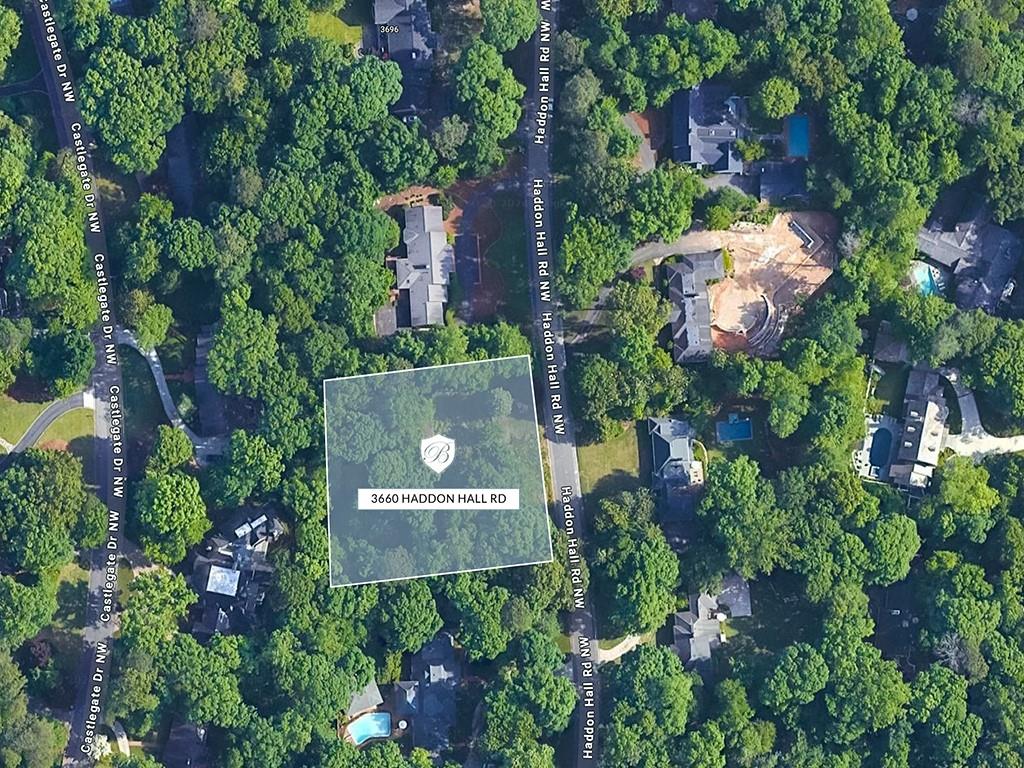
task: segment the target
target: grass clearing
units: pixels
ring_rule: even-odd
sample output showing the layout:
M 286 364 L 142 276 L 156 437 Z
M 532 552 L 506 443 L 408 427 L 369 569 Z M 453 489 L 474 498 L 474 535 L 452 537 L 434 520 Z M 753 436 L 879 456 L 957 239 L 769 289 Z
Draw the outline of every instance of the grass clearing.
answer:
M 148 453 L 148 447 L 154 438 L 157 427 L 162 424 L 168 424 L 157 388 L 146 360 L 131 347 L 119 346 L 118 351 L 122 362 L 125 432 L 127 440 L 133 443 L 142 445 L 145 450 L 133 451 L 141 463 Z M 129 468 L 141 470 L 141 466 Z
M 42 411 L 48 406 L 50 402 L 27 402 L 19 401 L 3 393 L 0 397 L 0 437 L 12 444 L 17 442 Z
M 57 441 L 71 444 L 74 440 L 82 438 L 92 438 L 94 429 L 94 414 L 92 410 L 84 408 L 78 408 L 62 415 L 48 427 L 38 441 L 37 445 L 42 446 L 51 441 Z
M 882 363 L 877 365 L 886 372 L 876 381 L 873 400 L 880 406 L 882 413 L 898 417 L 902 414 L 903 404 L 910 368 L 904 365 Z
M 646 483 L 641 476 L 641 464 L 639 442 L 639 434 L 646 422 L 641 422 L 627 426 L 621 435 L 605 442 L 579 446 L 578 450 L 581 484 L 581 492 L 585 495 L 597 493 L 603 496 L 627 490 L 634 490 Z
M 362 26 L 348 24 L 337 15 L 327 12 L 310 12 L 308 20 L 308 31 L 310 35 L 335 42 L 342 45 L 357 46 L 362 43 Z
M 495 270 L 500 279 L 502 287 L 502 296 L 498 307 L 499 313 L 512 323 L 523 324 L 528 322 L 532 311 L 527 277 L 523 255 L 526 251 L 526 232 L 522 225 L 523 219 L 522 199 L 518 194 L 502 193 L 495 196 L 492 202 L 495 212 L 502 223 L 501 233 L 483 255 L 484 262 Z

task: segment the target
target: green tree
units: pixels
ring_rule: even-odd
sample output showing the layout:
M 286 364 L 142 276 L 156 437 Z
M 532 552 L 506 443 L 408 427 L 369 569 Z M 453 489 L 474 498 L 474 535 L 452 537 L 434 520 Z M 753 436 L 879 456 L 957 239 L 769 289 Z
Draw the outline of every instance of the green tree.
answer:
M 458 617 L 458 639 L 471 659 L 491 659 L 503 652 L 511 639 L 511 632 L 503 622 L 503 609 L 509 598 L 509 591 L 501 586 L 489 587 L 484 579 L 476 574 L 461 573 L 446 586 L 446 595 Z
M 275 317 L 268 317 L 248 306 L 249 288 L 242 287 L 225 295 L 221 309 L 222 321 L 209 354 L 209 380 L 223 392 L 255 396 L 262 391 L 272 379 L 277 349 L 277 323 Z
M 829 678 L 829 671 L 826 661 L 814 647 L 806 643 L 797 643 L 787 647 L 778 658 L 772 671 L 765 679 L 760 692 L 760 699 L 768 709 L 778 715 L 791 717 L 799 707 L 809 704 L 825 687 Z
M 983 543 L 996 521 L 995 513 L 1000 501 L 999 493 L 988 484 L 990 474 L 983 466 L 975 465 L 970 458 L 957 456 L 946 460 L 936 473 L 935 482 L 936 492 L 924 500 L 920 508 L 921 519 L 932 528 L 943 540 L 960 535 L 973 543 Z
M 382 597 L 379 604 L 379 629 L 389 649 L 405 652 L 415 653 L 441 629 L 442 621 L 438 613 L 433 596 L 425 582 L 418 580 L 414 580 L 394 586 L 386 586 L 382 591 Z
M 81 460 L 68 453 L 30 449 L 11 458 L 0 475 L 0 550 L 15 569 L 37 572 L 60 567 L 71 560 L 74 549 L 73 532 L 83 527 L 83 520 L 92 514 L 97 500 L 86 491 L 83 481 Z
M 17 13 L 13 9 L 2 7 L 0 11 L 0 79 L 2 79 L 11 55 L 17 46 L 21 30 L 21 23 Z
M 693 202 L 703 194 L 703 186 L 698 176 L 691 169 L 681 166 L 671 166 L 657 168 L 638 177 L 630 194 L 629 228 L 633 241 L 641 242 L 653 238 L 666 242 L 674 241 L 691 225 Z
M 480 10 L 483 18 L 483 39 L 500 51 L 508 51 L 530 38 L 540 21 L 540 14 L 537 4 L 528 0 L 481 0 Z
M 967 680 L 944 666 L 932 664 L 916 677 L 912 685 L 912 696 L 909 707 L 909 720 L 915 724 L 915 761 L 935 765 L 952 765 L 963 764 L 973 755 L 982 733 L 982 719 L 976 715 L 968 712 Z
M 794 112 L 800 100 L 800 91 L 793 82 L 783 77 L 774 76 L 767 79 L 759 87 L 753 100 L 755 109 L 768 119 L 780 119 Z
M 166 145 L 165 135 L 184 115 L 184 74 L 174 66 L 156 66 L 145 64 L 115 46 L 100 48 L 94 53 L 82 82 L 81 93 L 82 111 L 87 123 L 96 127 L 115 164 L 126 173 L 154 171 Z
M 761 573 L 770 573 L 775 566 L 787 561 L 792 547 L 792 529 L 776 506 L 774 492 L 770 483 L 761 477 L 758 464 L 744 454 L 733 461 L 712 463 L 708 468 L 705 493 L 698 506 L 698 514 L 710 523 L 717 540 L 724 549 L 729 567 L 733 568 L 746 578 L 752 578 Z
M 137 341 L 144 350 L 151 350 L 164 343 L 173 321 L 172 310 L 167 306 L 157 303 L 150 292 L 140 289 L 133 289 L 126 294 L 123 303 L 121 316 L 124 324 L 133 330 Z
M 284 471 L 284 466 L 281 453 L 262 436 L 237 429 L 231 435 L 225 460 L 216 473 L 216 502 L 218 506 L 225 507 L 239 506 L 252 496 L 265 494 L 278 487 Z
M 579 216 L 575 208 L 571 208 L 567 218 L 566 232 L 560 248 L 556 284 L 563 298 L 570 306 L 578 308 L 590 305 L 597 297 L 600 287 L 628 265 L 629 245 L 616 225 L 605 223 L 595 218 Z
M 78 331 L 68 331 L 54 335 L 40 336 L 33 339 L 31 346 L 33 371 L 47 383 L 49 389 L 56 397 L 63 398 L 82 390 L 87 386 L 95 361 L 95 352 L 87 335 Z
M 138 531 L 138 541 L 148 556 L 155 562 L 165 564 L 176 564 L 184 559 L 188 549 L 198 543 L 211 527 L 196 479 L 177 471 L 149 475 L 139 485 L 135 493 L 135 525 Z
M 147 462 L 147 470 L 156 473 L 162 473 L 181 468 L 192 461 L 194 454 L 192 443 L 184 431 L 168 425 L 159 425 L 152 451 Z
M 51 575 L 45 575 L 26 584 L 8 575 L 0 575 L 0 651 L 10 652 L 35 635 L 50 623 L 57 609 L 57 580 Z
M 187 614 L 190 607 L 198 600 L 198 596 L 191 590 L 182 576 L 162 569 L 143 572 L 133 579 L 129 587 L 122 616 L 121 635 L 128 649 L 155 657 L 168 646 L 178 632 L 178 624 Z

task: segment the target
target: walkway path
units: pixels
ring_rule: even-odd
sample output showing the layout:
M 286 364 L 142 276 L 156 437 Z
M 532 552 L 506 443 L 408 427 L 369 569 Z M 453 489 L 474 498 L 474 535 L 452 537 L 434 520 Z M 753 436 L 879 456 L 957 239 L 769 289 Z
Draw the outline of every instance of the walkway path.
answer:
M 632 651 L 638 646 L 651 640 L 651 635 L 634 635 L 626 635 L 621 641 L 611 648 L 603 649 L 598 646 L 596 654 L 596 660 L 599 665 L 609 662 L 615 661 L 624 655 Z
M 41 71 L 31 78 L 18 82 L 0 86 L 0 97 L 7 97 L 20 95 L 31 92 L 46 93 L 46 88 L 43 75 Z
M 974 393 L 962 383 L 959 371 L 947 367 L 939 370 L 950 383 L 956 393 L 961 414 L 962 426 L 960 434 L 947 436 L 946 447 L 960 455 L 969 456 L 976 460 L 986 455 L 1024 452 L 1024 435 L 1005 437 L 995 436 L 987 432 L 982 424 L 979 411 Z
M 115 333 L 116 343 L 134 348 L 147 362 L 155 381 L 166 417 L 175 428 L 182 430 L 193 444 L 197 459 L 201 464 L 207 462 L 210 457 L 223 454 L 228 439 L 224 435 L 210 436 L 200 436 L 186 424 L 179 412 L 169 388 L 160 359 L 155 350 L 143 350 L 130 330 L 118 328 Z

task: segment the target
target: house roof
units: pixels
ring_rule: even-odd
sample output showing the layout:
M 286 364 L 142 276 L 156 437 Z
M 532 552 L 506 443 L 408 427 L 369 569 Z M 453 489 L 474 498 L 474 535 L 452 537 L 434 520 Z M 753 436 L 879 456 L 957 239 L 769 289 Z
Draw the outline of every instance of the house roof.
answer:
M 655 479 L 666 483 L 688 485 L 694 475 L 694 470 L 699 468 L 700 463 L 694 459 L 692 441 L 695 432 L 687 422 L 670 418 L 650 418 L 649 423 L 649 431 L 651 436 L 653 460 L 653 472 Z
M 160 759 L 165 768 L 206 768 L 209 764 L 206 743 L 206 733 L 204 729 L 191 723 L 176 720 L 172 725 Z
M 938 373 L 928 369 L 914 368 L 908 376 L 903 415 L 903 428 L 900 435 L 895 460 L 889 470 L 889 476 L 896 484 L 910 488 L 925 488 L 929 483 L 944 445 L 948 411 Z
M 351 698 L 346 709 L 346 716 L 352 717 L 375 708 L 383 703 L 383 698 L 376 681 L 371 680 L 364 688 L 354 693 Z
M 448 632 L 441 632 L 418 653 L 413 656 L 411 664 L 416 691 L 412 696 L 417 714 L 413 721 L 413 743 L 435 754 L 449 747 L 450 734 L 457 716 L 456 705 L 456 689 L 461 679 L 461 669 L 455 652 L 453 638 Z
M 707 287 L 709 281 L 725 277 L 721 251 L 683 256 L 678 263 L 666 266 L 669 297 L 671 303 L 670 322 L 672 329 L 674 359 L 679 362 L 707 357 L 712 351 L 711 324 L 711 310 Z
M 439 206 L 424 205 L 407 208 L 403 236 L 407 255 L 395 261 L 397 289 L 408 297 L 411 325 L 415 327 L 442 324 L 444 307 L 448 299 L 448 286 L 451 274 L 454 270 L 454 250 L 448 242 L 443 223 L 443 213 Z
M 408 11 L 414 0 L 374 0 L 374 23 L 378 26 L 392 23 L 399 16 Z
M 759 198 L 765 202 L 780 203 L 788 199 L 801 198 L 807 198 L 806 169 L 806 162 L 799 160 L 790 162 L 766 162 L 761 165 Z
M 206 583 L 206 591 L 227 596 L 235 596 L 238 591 L 240 572 L 234 569 L 211 564 Z
M 751 601 L 749 584 L 743 577 L 736 573 L 731 573 L 723 577 L 722 588 L 717 599 L 719 604 L 727 608 L 729 614 L 731 618 L 748 617 L 752 615 Z
M 672 103 L 673 117 L 673 157 L 678 162 L 691 164 L 724 173 L 742 173 L 743 162 L 736 148 L 736 141 L 746 136 L 747 130 L 744 124 L 742 100 L 730 95 L 726 87 L 708 83 L 702 83 L 688 90 L 679 91 L 674 94 Z

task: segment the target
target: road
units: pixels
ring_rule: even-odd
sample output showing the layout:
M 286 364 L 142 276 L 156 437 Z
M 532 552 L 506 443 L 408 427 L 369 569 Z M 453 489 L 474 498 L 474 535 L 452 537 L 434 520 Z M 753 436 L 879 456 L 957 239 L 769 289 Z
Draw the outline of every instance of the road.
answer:
M 83 225 L 90 269 L 95 275 L 99 320 L 91 334 L 96 356 L 90 387 L 95 401 L 94 419 L 97 495 L 108 507 L 108 533 L 103 548 L 87 553 L 90 566 L 82 652 L 71 718 L 71 730 L 64 765 L 92 765 L 86 756 L 102 722 L 111 665 L 110 649 L 117 626 L 117 564 L 121 549 L 122 528 L 125 515 L 125 455 L 121 367 L 113 337 L 115 327 L 113 281 L 107 256 L 107 244 L 91 152 L 94 145 L 90 132 L 84 127 L 66 46 L 49 0 L 31 0 L 26 8 L 27 26 L 33 40 L 51 106 L 59 146 L 70 153 L 64 161 L 71 166 L 87 212 Z
M 580 483 L 574 422 L 570 406 L 562 310 L 553 285 L 554 220 L 551 157 L 555 111 L 552 57 L 552 42 L 557 29 L 557 0 L 537 0 L 541 15 L 540 27 L 532 39 L 533 65 L 526 101 L 527 142 L 523 184 L 528 263 L 535 338 L 542 382 L 541 400 L 547 444 L 549 469 L 556 501 L 556 517 L 570 540 L 566 564 L 573 582 L 574 607 L 569 616 L 573 678 L 579 693 L 575 719 L 575 739 L 574 768 L 596 764 L 598 753 L 599 682 L 594 656 L 597 647 L 596 618 L 591 594 L 578 586 L 586 527 Z

